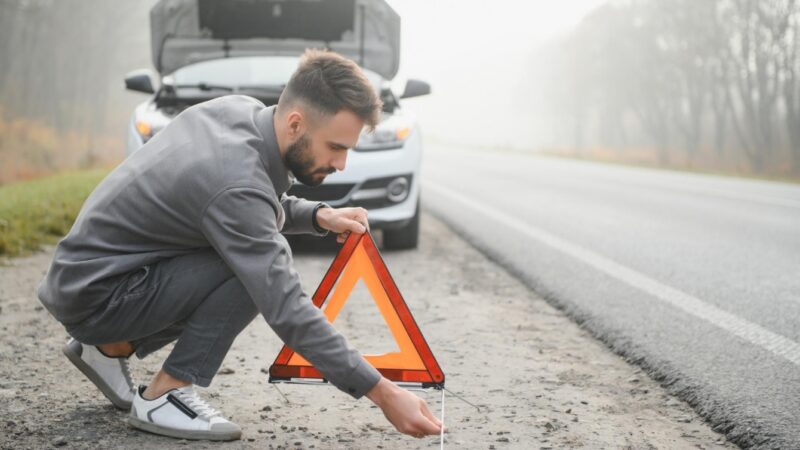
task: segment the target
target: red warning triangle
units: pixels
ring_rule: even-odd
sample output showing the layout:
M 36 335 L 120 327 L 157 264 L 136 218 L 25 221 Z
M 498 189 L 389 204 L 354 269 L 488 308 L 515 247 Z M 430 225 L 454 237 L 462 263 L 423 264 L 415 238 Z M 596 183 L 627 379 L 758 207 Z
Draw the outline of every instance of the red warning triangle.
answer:
M 409 383 L 420 383 L 424 386 L 444 386 L 444 375 L 408 308 L 377 249 L 369 232 L 360 235 L 352 233 L 346 240 L 312 298 L 314 305 L 322 309 L 329 321 L 333 323 L 359 279 L 364 282 L 398 345 L 399 351 L 377 355 L 364 355 L 365 359 L 369 362 L 385 377 L 391 381 Z M 322 379 L 322 374 L 300 355 L 285 344 L 269 370 L 270 382 L 295 378 Z

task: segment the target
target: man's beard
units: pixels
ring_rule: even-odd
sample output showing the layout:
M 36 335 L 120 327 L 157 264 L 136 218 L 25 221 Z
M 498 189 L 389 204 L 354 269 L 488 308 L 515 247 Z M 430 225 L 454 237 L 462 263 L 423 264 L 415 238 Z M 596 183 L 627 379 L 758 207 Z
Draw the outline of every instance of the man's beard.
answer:
M 313 176 L 321 174 L 327 175 L 335 172 L 336 168 L 326 168 L 314 169 L 314 161 L 310 149 L 310 141 L 305 133 L 288 146 L 285 157 L 286 163 L 289 169 L 299 181 L 308 186 L 318 186 L 323 182 L 325 177 L 316 178 Z

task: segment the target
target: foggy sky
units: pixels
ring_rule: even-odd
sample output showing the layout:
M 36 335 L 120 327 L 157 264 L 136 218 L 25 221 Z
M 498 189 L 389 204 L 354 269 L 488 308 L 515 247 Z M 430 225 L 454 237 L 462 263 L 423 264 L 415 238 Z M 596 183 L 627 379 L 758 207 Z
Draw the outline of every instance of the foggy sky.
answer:
M 441 140 L 451 143 L 499 146 L 528 149 L 548 144 L 549 134 L 542 120 L 538 119 L 530 102 L 536 102 L 533 86 L 537 83 L 533 64 L 547 64 L 547 60 L 533 63 L 535 51 L 542 43 L 567 33 L 591 9 L 601 4 L 603 0 L 527 1 L 502 0 L 490 2 L 477 0 L 395 0 L 389 2 L 402 18 L 402 53 L 400 71 L 392 87 L 400 94 L 406 77 L 417 78 L 432 83 L 432 96 L 406 100 L 405 105 L 418 116 L 425 135 L 432 140 Z

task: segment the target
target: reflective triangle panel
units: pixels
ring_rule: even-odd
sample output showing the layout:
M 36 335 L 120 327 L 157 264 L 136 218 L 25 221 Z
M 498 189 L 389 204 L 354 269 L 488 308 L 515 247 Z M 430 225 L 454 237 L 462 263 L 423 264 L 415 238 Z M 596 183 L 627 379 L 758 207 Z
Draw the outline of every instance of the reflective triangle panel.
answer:
M 363 355 L 385 377 L 391 381 L 436 386 L 444 386 L 444 375 L 389 272 L 370 234 L 361 235 L 351 234 L 340 250 L 312 298 L 314 304 L 322 309 L 328 320 L 333 324 L 342 308 L 359 280 L 363 281 L 397 344 L 399 351 L 375 355 Z M 298 378 L 323 379 L 322 375 L 303 357 L 285 345 L 269 369 L 270 381 Z

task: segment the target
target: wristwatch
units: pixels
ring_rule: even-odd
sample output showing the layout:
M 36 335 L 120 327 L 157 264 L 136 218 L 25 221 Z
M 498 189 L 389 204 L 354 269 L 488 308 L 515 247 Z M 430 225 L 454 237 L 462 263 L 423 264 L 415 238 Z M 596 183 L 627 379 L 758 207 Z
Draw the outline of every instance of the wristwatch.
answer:
M 324 235 L 327 235 L 329 230 L 320 227 L 318 223 L 316 218 L 318 210 L 323 207 L 331 208 L 331 206 L 323 202 L 319 202 L 312 212 L 312 224 L 316 231 Z

